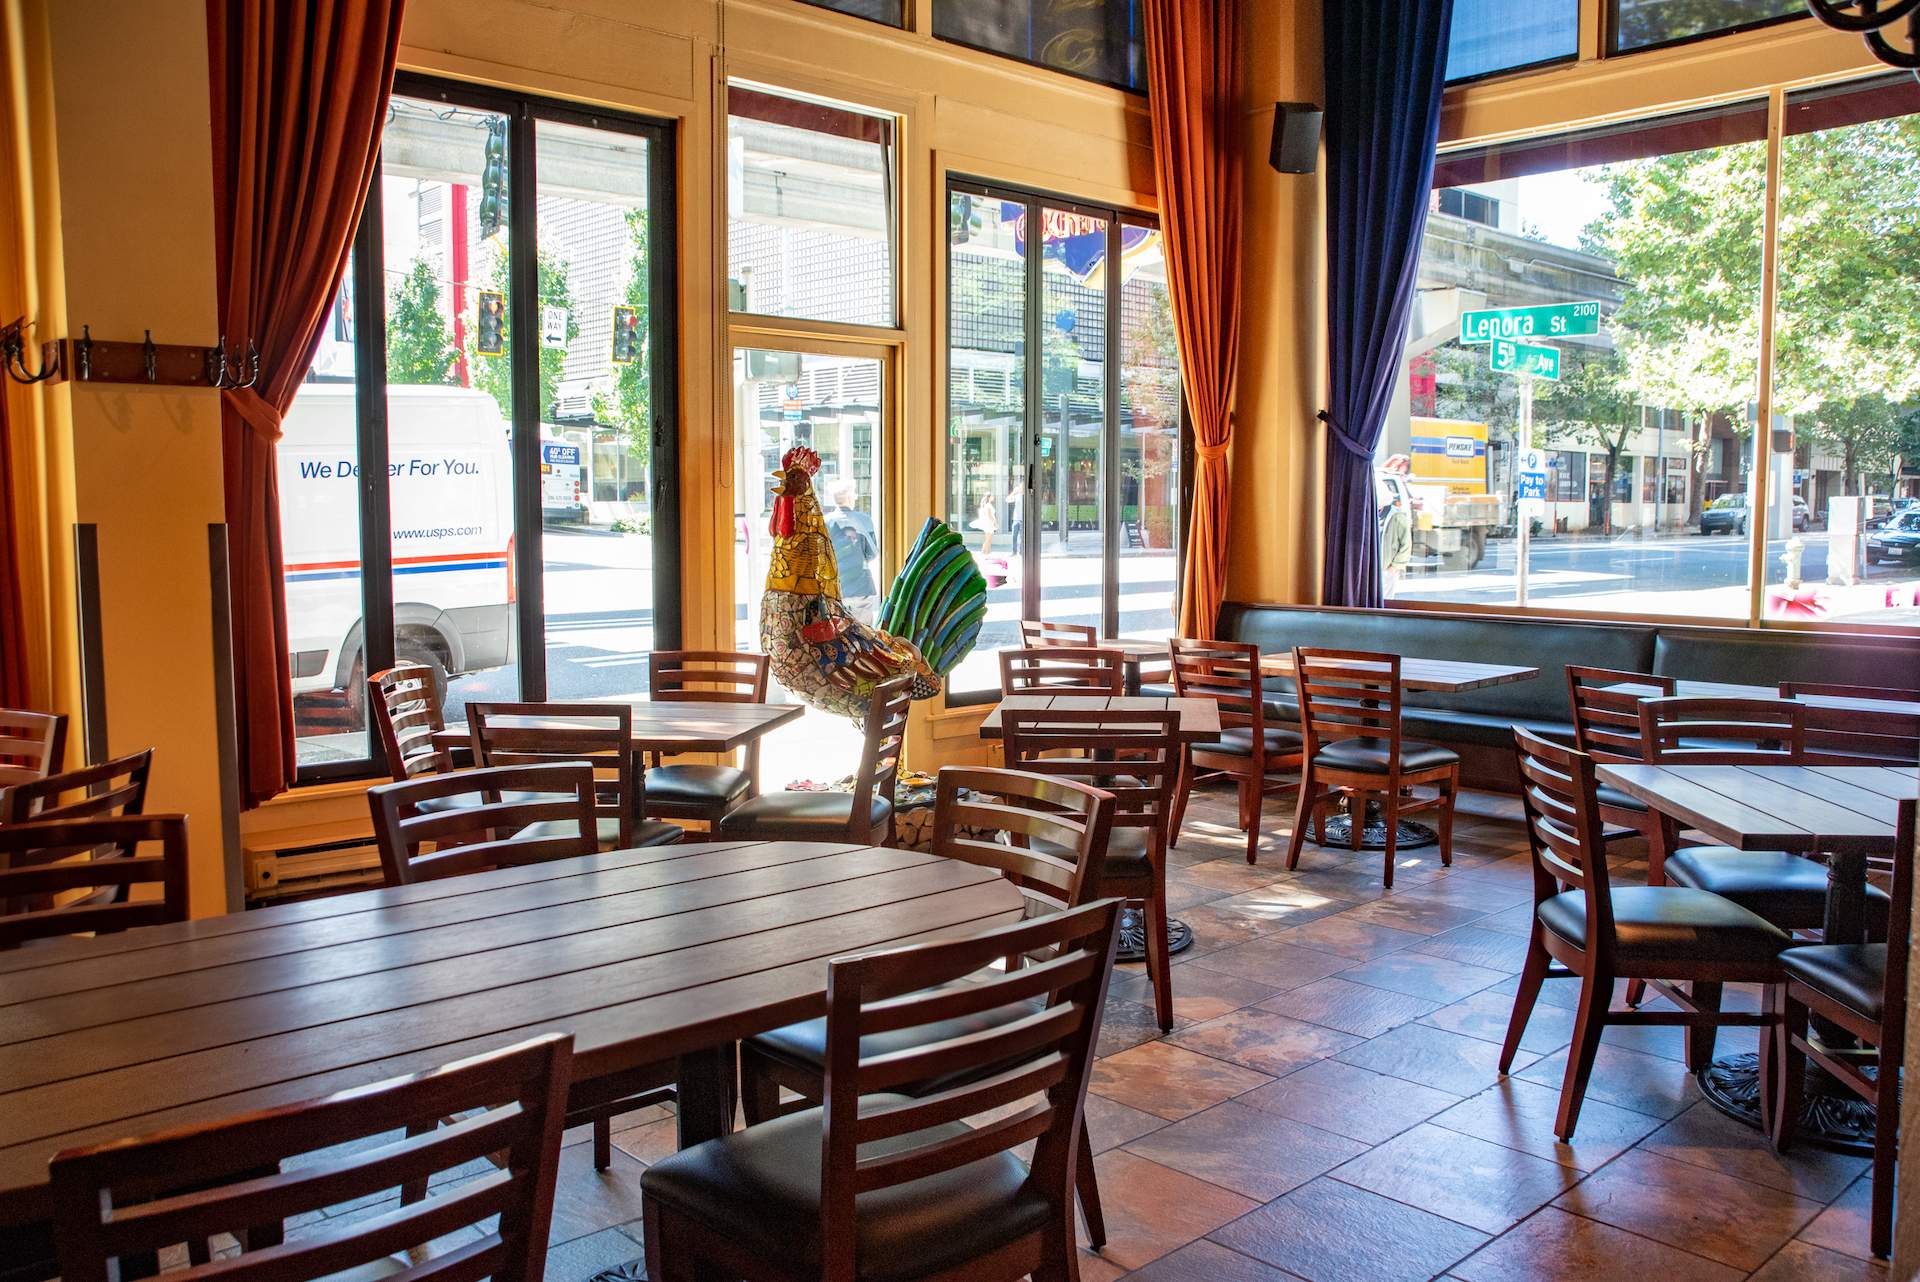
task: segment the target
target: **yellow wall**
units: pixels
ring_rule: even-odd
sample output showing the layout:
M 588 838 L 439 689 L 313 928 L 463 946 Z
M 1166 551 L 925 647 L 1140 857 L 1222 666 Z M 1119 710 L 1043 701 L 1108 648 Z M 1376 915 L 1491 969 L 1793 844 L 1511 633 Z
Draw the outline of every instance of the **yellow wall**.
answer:
M 219 405 L 214 391 L 66 382 L 31 393 L 14 392 L 12 405 L 27 403 L 21 420 L 36 513 L 35 594 L 28 611 L 47 643 L 38 675 L 49 702 L 75 718 L 70 762 L 80 755 L 72 614 L 72 522 L 97 525 L 109 754 L 150 746 L 156 750 L 148 809 L 189 813 L 194 910 L 223 911 L 225 900 L 206 526 L 222 520 Z M 9 29 L 25 36 L 10 99 L 11 154 L 33 170 L 36 256 L 6 282 L 38 322 L 37 336 L 78 335 L 84 323 L 97 338 L 211 344 L 216 332 L 205 16 L 202 0 L 101 0 L 87 5 L 24 0 L 10 7 Z M 37 83 L 52 90 L 38 117 L 21 117 Z

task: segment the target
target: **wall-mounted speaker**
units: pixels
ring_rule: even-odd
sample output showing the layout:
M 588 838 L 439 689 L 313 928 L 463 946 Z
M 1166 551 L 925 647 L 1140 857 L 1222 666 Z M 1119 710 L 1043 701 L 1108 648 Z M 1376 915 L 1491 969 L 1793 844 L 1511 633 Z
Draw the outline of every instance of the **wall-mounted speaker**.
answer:
M 1320 108 L 1310 103 L 1280 102 L 1276 104 L 1269 161 L 1276 171 L 1287 174 L 1310 174 L 1316 171 L 1323 114 Z

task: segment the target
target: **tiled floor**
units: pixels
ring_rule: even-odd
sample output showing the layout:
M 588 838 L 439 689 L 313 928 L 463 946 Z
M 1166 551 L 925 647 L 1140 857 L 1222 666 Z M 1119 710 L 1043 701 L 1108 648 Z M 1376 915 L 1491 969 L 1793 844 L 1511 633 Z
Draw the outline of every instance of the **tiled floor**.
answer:
M 1806 1148 L 1784 1158 L 1703 1102 L 1682 1064 L 1678 1029 L 1610 1030 L 1572 1146 L 1551 1134 L 1576 989 L 1549 983 L 1510 1078 L 1496 1064 L 1527 928 L 1530 881 L 1516 806 L 1499 799 L 1470 795 L 1457 827 L 1455 866 L 1443 871 L 1432 848 L 1401 856 L 1392 893 L 1380 888 L 1380 855 L 1309 849 L 1297 874 L 1284 872 L 1285 805 L 1271 803 L 1258 864 L 1248 868 L 1225 793 L 1196 797 L 1170 873 L 1172 899 L 1199 939 L 1175 969 L 1176 1031 L 1163 1039 L 1153 1025 L 1145 977 L 1136 966 L 1115 980 L 1089 1111 L 1110 1237 L 1104 1253 L 1081 1253 L 1083 1279 L 1152 1282 L 1408 1282 L 1437 1277 L 1469 1282 L 1575 1279 L 1585 1282 L 1883 1279 L 1886 1269 L 1866 1259 L 1866 1162 Z M 579 1142 L 568 1148 L 561 1175 L 548 1277 L 578 1282 L 639 1255 L 638 1171 L 672 1148 L 673 1119 L 652 1112 L 624 1122 L 614 1169 L 598 1176 Z M 1751 1048 L 1753 1033 L 1723 1030 L 1722 1048 Z

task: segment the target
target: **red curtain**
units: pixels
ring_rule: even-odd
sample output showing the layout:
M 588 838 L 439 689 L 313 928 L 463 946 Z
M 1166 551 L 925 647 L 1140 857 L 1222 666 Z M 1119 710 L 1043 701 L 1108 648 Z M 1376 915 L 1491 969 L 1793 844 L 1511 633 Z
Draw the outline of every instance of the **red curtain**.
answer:
M 403 0 L 208 0 L 219 322 L 230 348 L 258 346 L 259 384 L 222 393 L 225 509 L 229 529 L 239 753 L 247 805 L 255 806 L 286 788 L 293 777 L 295 753 L 275 457 L 282 419 L 301 383 L 344 270 L 373 169 L 395 69 Z
M 8 425 L 6 388 L 0 386 L 0 708 L 26 709 L 31 707 L 24 621 L 24 599 L 19 572 L 20 554 L 13 497 L 12 445 Z
M 1181 378 L 1198 458 L 1179 604 L 1179 630 L 1185 636 L 1212 638 L 1225 590 L 1229 505 L 1227 449 L 1231 438 L 1240 323 L 1241 171 L 1236 84 L 1238 61 L 1237 3 L 1220 0 L 1142 0 L 1156 177 Z

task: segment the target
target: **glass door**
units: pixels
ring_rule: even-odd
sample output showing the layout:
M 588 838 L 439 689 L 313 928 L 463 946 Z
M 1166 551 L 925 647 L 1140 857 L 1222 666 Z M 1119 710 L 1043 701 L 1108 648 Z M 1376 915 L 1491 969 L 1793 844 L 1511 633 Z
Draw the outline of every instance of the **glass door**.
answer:
M 1038 596 L 1038 618 L 1092 627 L 1099 636 L 1113 633 L 1103 592 L 1108 558 L 1108 377 L 1109 291 L 1105 286 L 1107 255 L 1116 225 L 1113 219 L 1063 206 L 1040 204 L 1039 396 L 1030 403 L 1030 415 L 1038 420 L 1032 439 L 1033 492 L 1027 504 L 1026 529 L 1034 533 L 1028 558 Z

